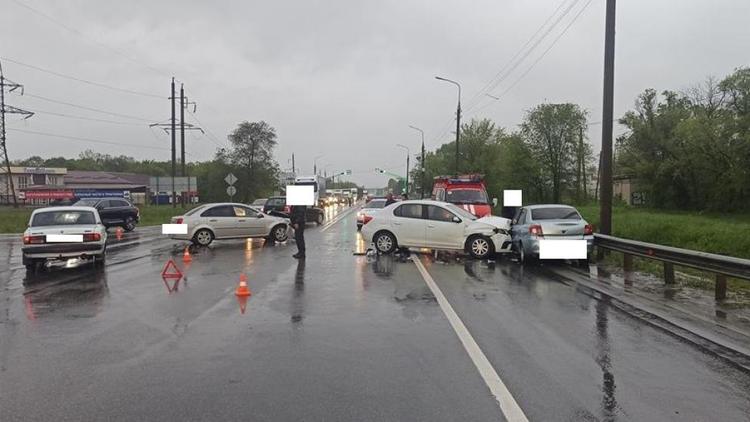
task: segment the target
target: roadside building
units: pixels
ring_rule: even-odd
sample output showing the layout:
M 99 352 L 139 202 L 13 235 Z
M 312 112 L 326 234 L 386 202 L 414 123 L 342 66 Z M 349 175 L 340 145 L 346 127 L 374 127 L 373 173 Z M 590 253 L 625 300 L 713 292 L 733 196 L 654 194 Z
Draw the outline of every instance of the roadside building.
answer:
M 646 199 L 645 192 L 638 186 L 637 179 L 632 176 L 627 175 L 613 176 L 613 196 L 620 199 L 628 205 L 635 206 L 646 205 Z
M 169 176 L 155 176 L 148 178 L 148 184 L 150 193 L 149 202 L 152 204 L 172 204 L 173 177 Z M 183 203 L 199 203 L 197 177 L 174 177 L 174 188 L 176 201 L 178 204 Z
M 18 199 L 22 204 L 39 205 L 48 205 L 50 201 L 69 200 L 73 197 L 71 192 L 64 187 L 64 178 L 68 172 L 66 168 L 26 167 L 14 166 L 10 168 L 11 179 Z M 12 192 L 7 172 L 0 173 L 0 204 L 8 204 L 13 203 Z

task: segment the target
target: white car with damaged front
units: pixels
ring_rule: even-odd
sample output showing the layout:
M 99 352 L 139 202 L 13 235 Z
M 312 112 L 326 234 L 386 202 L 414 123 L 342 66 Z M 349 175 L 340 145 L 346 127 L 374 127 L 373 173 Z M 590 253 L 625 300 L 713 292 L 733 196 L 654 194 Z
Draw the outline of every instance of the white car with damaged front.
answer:
M 400 248 L 424 248 L 444 250 L 458 250 L 468 252 L 473 258 L 482 259 L 491 257 L 497 253 L 511 253 L 510 220 L 502 217 L 490 216 L 480 218 L 450 203 L 428 200 L 408 200 L 391 204 L 376 214 L 362 226 L 362 234 L 367 244 L 372 243 L 378 252 L 388 254 Z
M 23 234 L 22 261 L 25 267 L 30 270 L 35 269 L 37 265 L 49 261 L 92 260 L 103 264 L 106 253 L 107 232 L 96 209 L 88 206 L 64 206 L 62 207 L 49 207 L 34 210 L 30 216 L 28 227 Z

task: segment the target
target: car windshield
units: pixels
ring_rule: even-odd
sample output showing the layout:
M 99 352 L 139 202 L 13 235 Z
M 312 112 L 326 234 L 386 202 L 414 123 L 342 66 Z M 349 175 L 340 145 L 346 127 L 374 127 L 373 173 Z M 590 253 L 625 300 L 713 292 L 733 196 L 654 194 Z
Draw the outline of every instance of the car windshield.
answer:
M 100 201 L 97 199 L 83 199 L 78 201 L 73 205 L 80 206 L 94 206 Z
M 255 199 L 257 200 L 253 201 L 252 205 L 263 205 L 265 204 L 267 200 L 265 199 Z
M 479 204 L 488 204 L 487 194 L 482 190 L 476 189 L 451 189 L 446 192 L 446 201 L 452 203 Z
M 285 203 L 285 198 L 272 198 L 268 200 L 265 205 L 284 205 Z
M 366 204 L 365 204 L 363 208 L 377 209 L 384 208 L 386 200 L 378 200 L 376 201 L 371 201 Z
M 477 217 L 469 212 L 460 207 L 456 206 L 452 204 L 447 204 L 444 206 L 456 214 L 460 217 L 467 220 L 473 221 L 477 219 Z
M 532 216 L 532 220 L 581 220 L 581 217 L 574 208 L 566 207 L 552 207 L 550 208 L 540 208 L 531 210 Z
M 87 225 L 96 224 L 96 219 L 93 212 L 89 211 L 75 210 L 60 210 L 58 211 L 54 211 L 40 212 L 35 214 L 31 222 L 31 227 L 66 225 Z

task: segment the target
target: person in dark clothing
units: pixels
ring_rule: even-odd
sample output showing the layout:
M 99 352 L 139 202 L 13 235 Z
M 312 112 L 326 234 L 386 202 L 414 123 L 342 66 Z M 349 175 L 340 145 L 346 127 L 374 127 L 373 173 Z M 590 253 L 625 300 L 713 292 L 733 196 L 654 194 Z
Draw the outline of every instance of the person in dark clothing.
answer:
M 291 218 L 291 224 L 295 231 L 295 240 L 298 250 L 297 254 L 292 256 L 299 259 L 305 258 L 306 246 L 305 248 L 304 230 L 306 223 L 306 206 L 292 206 L 290 220 Z
M 392 193 L 388 193 L 386 200 L 385 206 L 388 206 L 396 202 L 394 198 Z

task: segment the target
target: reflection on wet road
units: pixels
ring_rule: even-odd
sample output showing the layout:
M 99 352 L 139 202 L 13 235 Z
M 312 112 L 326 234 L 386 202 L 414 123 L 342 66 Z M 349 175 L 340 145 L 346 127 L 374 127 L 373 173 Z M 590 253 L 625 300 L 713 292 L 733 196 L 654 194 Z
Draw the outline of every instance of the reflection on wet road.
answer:
M 217 242 L 208 248 L 190 248 L 192 263 L 181 262 L 185 243 L 173 243 L 155 230 L 136 229 L 110 250 L 106 268 L 83 267 L 27 273 L 21 265 L 18 241 L 0 241 L 0 264 L 11 270 L 0 272 L 0 420 L 349 420 L 503 420 L 501 411 L 412 260 L 420 260 L 530 420 L 638 420 L 747 420 L 750 416 L 750 376 L 620 310 L 605 299 L 597 299 L 559 282 L 544 267 L 526 268 L 505 259 L 490 263 L 464 259 L 453 255 L 366 256 L 364 242 L 356 230 L 355 212 L 342 207 L 327 209 L 327 223 L 307 228 L 308 259 L 301 262 L 290 257 L 296 250 L 292 242 L 271 245 L 259 240 Z M 163 280 L 159 273 L 171 257 L 185 276 L 177 280 Z M 246 274 L 252 295 L 242 304 L 234 294 L 241 275 Z

